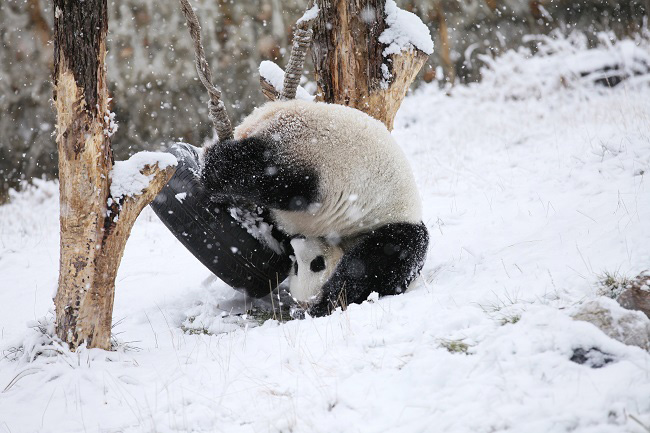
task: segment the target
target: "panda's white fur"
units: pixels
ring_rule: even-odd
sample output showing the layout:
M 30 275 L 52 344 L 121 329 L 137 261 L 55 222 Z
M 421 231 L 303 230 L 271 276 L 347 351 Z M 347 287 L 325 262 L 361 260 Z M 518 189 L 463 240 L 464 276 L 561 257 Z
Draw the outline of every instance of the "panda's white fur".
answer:
M 321 239 L 315 238 L 295 238 L 290 241 L 294 252 L 294 265 L 289 276 L 289 289 L 292 296 L 298 303 L 304 306 L 316 300 L 320 294 L 320 289 L 329 278 L 334 271 L 343 254 L 343 250 L 338 246 L 329 244 Z M 323 265 L 322 269 L 316 270 L 312 269 L 312 262 L 320 256 L 323 258 Z
M 319 203 L 304 211 L 272 210 L 273 216 L 281 229 L 291 235 L 299 234 L 309 238 L 321 237 L 345 241 L 389 223 L 397 222 L 418 223 L 422 220 L 421 204 L 413 175 L 405 156 L 383 123 L 358 110 L 339 105 L 296 100 L 267 103 L 250 114 L 235 130 L 235 139 L 241 139 L 251 136 L 271 139 L 279 143 L 283 160 L 292 165 L 315 167 L 319 177 Z

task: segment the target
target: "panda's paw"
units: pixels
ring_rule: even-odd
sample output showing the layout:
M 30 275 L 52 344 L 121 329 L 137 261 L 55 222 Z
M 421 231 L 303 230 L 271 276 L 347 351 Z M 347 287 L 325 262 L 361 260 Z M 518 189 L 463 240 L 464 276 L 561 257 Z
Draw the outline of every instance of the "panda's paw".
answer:
M 311 317 L 322 317 L 330 313 L 327 308 L 324 308 L 324 305 L 321 303 L 312 306 L 307 310 L 307 314 Z
M 292 306 L 289 313 L 290 317 L 295 320 L 301 320 L 305 318 L 306 316 L 306 310 L 301 307 L 297 306 Z
M 307 311 L 311 317 L 322 317 L 330 314 L 339 307 L 343 307 L 344 310 L 348 303 L 341 299 L 341 291 L 332 292 L 326 290 L 325 292 L 319 301 L 309 307 Z

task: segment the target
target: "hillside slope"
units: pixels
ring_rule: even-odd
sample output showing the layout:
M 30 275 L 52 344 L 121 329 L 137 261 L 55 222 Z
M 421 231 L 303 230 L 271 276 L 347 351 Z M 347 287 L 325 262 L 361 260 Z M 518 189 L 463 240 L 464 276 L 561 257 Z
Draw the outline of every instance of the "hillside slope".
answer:
M 598 282 L 604 273 L 633 276 L 650 266 L 650 87 L 643 78 L 630 79 L 609 90 L 576 76 L 555 84 L 550 73 L 523 66 L 534 60 L 521 53 L 494 65 L 494 75 L 483 83 L 446 92 L 432 86 L 421 89 L 406 99 L 397 118 L 395 137 L 404 148 L 415 171 L 432 240 L 422 277 L 408 293 L 351 306 L 324 318 L 262 323 L 233 313 L 245 311 L 251 302 L 216 280 L 170 235 L 149 209 L 141 215 L 130 238 L 117 279 L 114 317 L 117 352 L 81 349 L 76 353 L 54 351 L 36 325 L 48 329 L 58 270 L 58 185 L 40 182 L 0 208 L 0 432 L 389 432 L 644 432 L 638 421 L 650 427 L 650 353 L 614 341 L 590 324 L 572 320 L 569 315 L 581 302 L 598 297 Z M 598 369 L 570 361 L 576 350 L 595 348 L 609 355 L 613 361 Z M 523 74 L 504 81 L 498 77 L 514 65 Z

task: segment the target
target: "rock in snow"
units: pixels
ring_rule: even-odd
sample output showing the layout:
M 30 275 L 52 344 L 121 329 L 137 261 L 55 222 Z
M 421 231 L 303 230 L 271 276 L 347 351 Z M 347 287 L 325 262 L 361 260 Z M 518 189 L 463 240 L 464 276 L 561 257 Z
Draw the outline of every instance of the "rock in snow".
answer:
M 650 352 L 650 320 L 641 312 L 628 310 L 619 305 L 616 301 L 605 297 L 601 297 L 596 299 L 586 302 L 578 306 L 575 311 L 571 314 L 574 319 L 591 323 L 597 327 L 610 337 L 625 344 L 639 347 Z
M 626 309 L 641 311 L 650 319 L 650 271 L 644 271 L 627 285 L 616 298 L 617 302 Z

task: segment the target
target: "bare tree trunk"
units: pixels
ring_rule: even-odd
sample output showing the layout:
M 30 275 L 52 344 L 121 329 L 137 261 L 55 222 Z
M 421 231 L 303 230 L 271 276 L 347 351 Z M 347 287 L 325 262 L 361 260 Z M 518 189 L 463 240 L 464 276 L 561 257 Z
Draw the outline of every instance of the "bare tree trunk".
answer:
M 314 24 L 314 38 L 312 46 L 312 53 L 320 100 L 354 107 L 383 122 L 391 130 L 395 115 L 410 85 L 429 56 L 416 49 L 391 55 L 387 59 L 383 54 L 384 46 L 377 40 L 386 27 L 385 16 L 385 0 L 317 0 L 320 12 Z M 386 65 L 391 78 L 387 81 L 381 65 Z
M 436 15 L 439 25 L 439 35 L 441 43 L 441 53 L 440 55 L 449 83 L 453 84 L 455 81 L 455 66 L 451 59 L 451 51 L 448 34 L 448 28 L 442 2 L 436 4 Z
M 43 46 L 47 46 L 51 38 L 51 31 L 49 26 L 42 14 L 41 4 L 39 0 L 28 0 L 29 16 L 35 32 Z
M 173 167 L 161 171 L 155 166 L 144 168 L 154 178 L 146 192 L 123 200 L 112 200 L 111 216 L 108 211 L 110 192 L 110 171 L 113 165 L 108 126 L 108 97 L 105 66 L 107 25 L 107 0 L 54 0 L 54 100 L 57 113 L 57 142 L 59 158 L 61 251 L 58 290 L 55 298 L 57 335 L 73 349 L 84 343 L 91 347 L 109 349 L 115 277 L 131 227 L 140 211 L 173 174 Z

